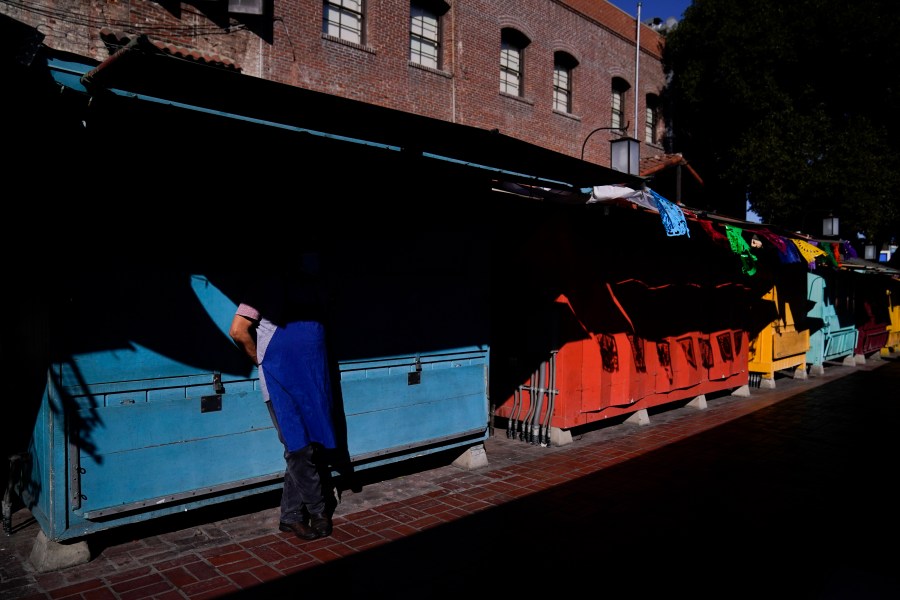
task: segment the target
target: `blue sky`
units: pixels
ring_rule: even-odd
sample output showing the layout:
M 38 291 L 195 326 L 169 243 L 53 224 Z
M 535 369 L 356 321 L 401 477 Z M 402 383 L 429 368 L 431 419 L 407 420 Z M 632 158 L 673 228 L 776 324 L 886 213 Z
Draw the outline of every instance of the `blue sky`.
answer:
M 691 0 L 645 0 L 641 2 L 641 20 L 644 22 L 653 17 L 659 17 L 664 21 L 670 17 L 674 17 L 681 21 L 684 9 L 691 4 Z M 637 10 L 638 0 L 609 0 L 611 4 L 615 5 L 633 17 L 637 15 Z

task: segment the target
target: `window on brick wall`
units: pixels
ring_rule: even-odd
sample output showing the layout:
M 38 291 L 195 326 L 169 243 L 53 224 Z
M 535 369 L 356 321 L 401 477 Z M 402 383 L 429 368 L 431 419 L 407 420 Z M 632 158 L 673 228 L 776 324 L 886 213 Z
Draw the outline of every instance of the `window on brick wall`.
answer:
M 647 94 L 646 98 L 645 121 L 645 143 L 659 145 L 659 97 L 655 94 Z
M 626 128 L 625 112 L 626 94 L 630 85 L 623 79 L 617 77 L 612 79 L 611 106 L 611 126 L 617 128 Z
M 501 33 L 500 80 L 500 90 L 505 93 L 517 96 L 524 96 L 524 65 L 525 49 L 530 42 L 526 36 L 519 31 L 509 28 L 504 28 Z
M 255 15 L 264 15 L 265 4 L 264 0 L 228 0 L 228 12 L 231 13 Z
M 439 0 L 420 0 L 410 2 L 410 61 L 416 64 L 437 69 L 441 67 L 441 18 L 449 8 L 447 4 Z
M 573 74 L 578 61 L 569 54 L 558 50 L 554 55 L 553 96 L 553 108 L 558 111 L 568 113 L 572 113 L 573 78 Z
M 359 44 L 363 44 L 363 27 L 364 21 L 363 0 L 326 0 L 324 4 L 323 17 L 323 32 L 328 35 L 342 40 Z

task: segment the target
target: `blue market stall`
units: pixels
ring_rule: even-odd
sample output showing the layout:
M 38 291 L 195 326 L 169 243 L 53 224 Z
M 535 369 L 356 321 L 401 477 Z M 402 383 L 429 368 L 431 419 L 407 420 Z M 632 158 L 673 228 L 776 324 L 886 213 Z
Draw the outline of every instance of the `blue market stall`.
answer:
M 842 360 L 845 365 L 855 365 L 854 351 L 857 345 L 859 332 L 854 324 L 847 318 L 843 324 L 836 311 L 831 297 L 827 292 L 826 277 L 810 272 L 807 275 L 809 298 L 814 304 L 808 314 L 810 318 L 822 320 L 822 327 L 810 333 L 810 347 L 806 356 L 810 375 L 824 374 L 824 364 L 829 361 Z
M 138 269 L 133 274 L 81 274 L 65 288 L 66 304 L 52 315 L 48 341 L 55 351 L 24 470 L 22 493 L 49 539 L 64 540 L 112 527 L 278 488 L 284 467 L 281 447 L 260 394 L 256 368 L 250 370 L 226 334 L 236 305 L 212 276 Z M 355 310 L 369 318 L 378 312 L 384 320 L 367 328 L 356 328 L 352 314 L 337 314 L 334 341 L 338 412 L 346 460 L 334 460 L 335 476 L 351 476 L 354 471 L 453 448 L 461 452 L 483 441 L 487 434 L 487 344 L 462 343 L 487 338 L 477 314 L 471 315 L 476 325 L 458 336 L 457 344 L 435 328 L 422 327 L 422 316 L 446 306 L 450 287 L 456 300 L 467 294 L 468 307 L 478 310 L 479 281 L 463 268 L 417 295 L 424 310 L 413 310 L 383 286 L 366 286 L 370 293 L 380 291 L 388 304 Z M 391 335 L 390 343 L 374 344 L 369 336 Z M 352 309 L 352 302 L 338 298 L 338 310 Z M 346 271 L 340 279 L 345 288 L 354 280 Z M 401 314 L 409 323 L 395 322 Z M 432 347 L 440 339 L 445 347 Z

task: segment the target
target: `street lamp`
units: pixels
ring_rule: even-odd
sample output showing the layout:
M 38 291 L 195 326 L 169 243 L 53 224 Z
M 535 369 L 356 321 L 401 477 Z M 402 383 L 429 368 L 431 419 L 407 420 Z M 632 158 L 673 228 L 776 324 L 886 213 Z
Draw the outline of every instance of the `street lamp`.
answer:
M 823 219 L 823 236 L 830 237 L 835 237 L 839 236 L 839 218 L 833 216 L 830 214 Z
M 623 137 L 610 141 L 611 151 L 611 168 L 615 170 L 633 175 L 639 175 L 640 146 L 640 142 L 634 138 L 628 137 Z
M 624 127 L 602 127 L 592 130 L 585 138 L 582 146 L 581 159 L 584 160 L 584 154 L 586 145 L 588 140 L 594 133 L 605 130 L 618 132 L 622 137 L 616 139 L 610 140 L 610 152 L 611 168 L 618 171 L 632 175 L 639 175 L 640 142 L 636 139 L 627 136 L 628 124 Z

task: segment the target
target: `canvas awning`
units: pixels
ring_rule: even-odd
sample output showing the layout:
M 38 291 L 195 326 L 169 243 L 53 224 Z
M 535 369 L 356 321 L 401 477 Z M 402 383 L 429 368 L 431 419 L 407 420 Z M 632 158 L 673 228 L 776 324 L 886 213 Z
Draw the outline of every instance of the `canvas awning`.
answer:
M 534 145 L 506 135 L 499 131 L 462 125 L 244 75 L 233 69 L 219 68 L 167 54 L 143 38 L 135 38 L 124 48 L 100 64 L 63 57 L 50 58 L 49 64 L 53 77 L 58 84 L 89 97 L 96 108 L 124 101 L 163 105 L 188 113 L 202 114 L 248 124 L 317 136 L 351 144 L 360 144 L 382 150 L 494 172 L 502 179 L 561 189 L 582 189 L 598 185 L 617 184 L 640 187 L 642 179 Z

